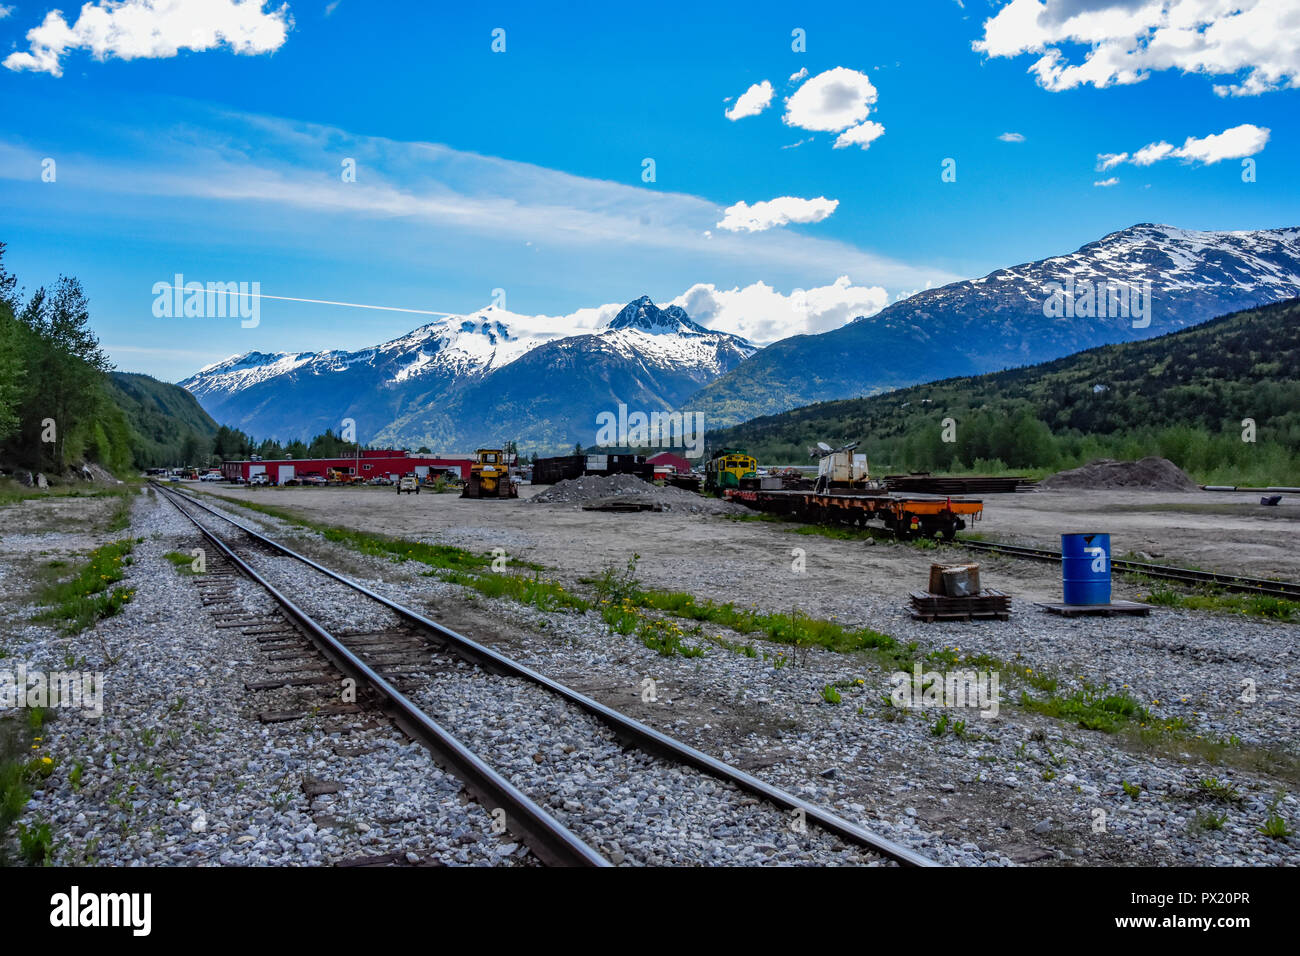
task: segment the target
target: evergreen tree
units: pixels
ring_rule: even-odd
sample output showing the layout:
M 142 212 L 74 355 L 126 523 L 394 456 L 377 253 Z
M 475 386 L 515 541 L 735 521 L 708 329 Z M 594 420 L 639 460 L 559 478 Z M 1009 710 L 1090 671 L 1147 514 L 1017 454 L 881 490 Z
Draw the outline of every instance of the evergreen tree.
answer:
M 24 404 L 23 439 L 33 441 L 40 463 L 49 462 L 57 473 L 63 471 L 67 459 L 79 456 L 90 436 L 103 387 L 103 377 L 112 367 L 89 326 L 89 304 L 78 279 L 60 276 L 51 294 L 39 288 L 21 314 L 21 320 L 34 336 L 39 347 L 29 367 Z M 52 430 L 54 441 L 46 441 Z

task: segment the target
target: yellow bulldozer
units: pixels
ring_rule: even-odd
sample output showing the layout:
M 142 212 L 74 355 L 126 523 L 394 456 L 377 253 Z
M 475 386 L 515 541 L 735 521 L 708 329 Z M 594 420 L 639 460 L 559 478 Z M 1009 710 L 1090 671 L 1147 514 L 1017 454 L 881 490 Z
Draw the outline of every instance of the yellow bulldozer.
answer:
M 505 454 L 502 449 L 477 449 L 476 460 L 471 467 L 470 474 L 461 493 L 461 498 L 514 498 L 518 496 L 517 488 L 511 480 Z

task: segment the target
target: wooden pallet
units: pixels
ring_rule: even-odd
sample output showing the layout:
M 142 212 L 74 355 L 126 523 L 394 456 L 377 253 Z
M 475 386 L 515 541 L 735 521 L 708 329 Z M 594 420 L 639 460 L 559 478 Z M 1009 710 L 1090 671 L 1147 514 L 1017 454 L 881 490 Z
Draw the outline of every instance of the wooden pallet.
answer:
M 966 597 L 952 597 L 920 591 L 911 592 L 911 614 L 914 619 L 929 622 L 937 621 L 987 619 L 1008 620 L 1010 615 L 1010 596 L 996 589 L 985 589 L 978 595 Z
M 1037 606 L 1051 613 L 1066 617 L 1130 615 L 1147 616 L 1155 606 L 1130 601 L 1118 600 L 1109 604 L 1087 605 L 1072 605 L 1060 603 L 1037 603 Z

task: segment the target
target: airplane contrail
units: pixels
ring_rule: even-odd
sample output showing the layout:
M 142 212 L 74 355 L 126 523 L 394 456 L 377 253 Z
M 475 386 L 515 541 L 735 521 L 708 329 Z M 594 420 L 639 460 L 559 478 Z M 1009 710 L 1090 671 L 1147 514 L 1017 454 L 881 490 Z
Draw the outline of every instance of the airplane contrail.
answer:
M 262 293 L 246 292 L 241 293 L 236 291 L 215 289 L 209 290 L 204 289 L 205 294 L 212 292 L 219 294 L 234 295 L 277 300 L 358 308 L 447 317 L 457 316 L 464 313 L 454 313 L 357 303 L 271 295 Z M 173 285 L 159 284 L 159 287 L 185 292 L 185 288 Z

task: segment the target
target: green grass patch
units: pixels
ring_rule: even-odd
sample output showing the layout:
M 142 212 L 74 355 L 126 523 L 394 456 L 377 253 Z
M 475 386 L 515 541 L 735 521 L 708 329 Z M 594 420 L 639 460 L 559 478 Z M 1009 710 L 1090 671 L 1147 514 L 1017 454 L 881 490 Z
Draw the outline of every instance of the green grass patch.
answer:
M 796 609 L 789 613 L 769 612 L 738 608 L 731 602 L 719 604 L 707 599 L 700 600 L 685 592 L 645 590 L 634 604 L 686 619 L 715 624 L 742 634 L 759 634 L 773 642 L 805 646 L 818 646 L 837 652 L 847 652 L 896 646 L 897 642 L 890 636 L 867 628 L 850 629 L 836 622 L 812 617 Z
M 125 578 L 125 567 L 131 563 L 131 552 L 135 542 L 127 538 L 107 544 L 91 552 L 88 562 L 73 577 L 58 581 L 43 588 L 36 601 L 45 608 L 33 620 L 59 623 L 61 629 L 68 633 L 77 633 L 93 625 L 100 620 L 118 613 L 135 595 L 134 589 L 112 586 Z
M 72 485 L 54 485 L 47 489 L 30 488 L 10 478 L 0 479 L 0 506 L 11 504 L 21 501 L 40 498 L 93 498 L 122 495 L 128 492 L 116 486 L 112 488 L 87 488 L 84 484 Z
M 894 541 L 893 536 L 881 529 L 857 526 L 826 524 L 801 524 L 791 529 L 792 533 L 804 535 L 811 535 L 840 540 L 858 540 L 879 538 Z
M 1155 587 L 1146 597 L 1147 602 L 1155 605 L 1195 610 L 1219 611 L 1280 621 L 1293 622 L 1299 619 L 1300 603 L 1265 595 L 1231 594 L 1205 590 L 1192 593 L 1186 593 L 1170 588 Z
M 753 659 L 758 657 L 758 651 L 752 643 L 745 643 L 735 642 L 725 639 L 720 635 L 716 635 L 707 639 L 722 648 L 736 654 Z
M 1218 814 L 1199 809 L 1189 823 L 1189 830 L 1194 831 L 1217 831 L 1222 829 L 1227 821 L 1227 813 Z
M 1223 782 L 1214 777 L 1200 779 L 1197 784 L 1197 795 L 1203 799 L 1221 803 L 1240 803 L 1241 797 L 1235 786 L 1229 783 Z
M 130 525 L 132 505 L 133 498 L 127 494 L 123 494 L 109 517 L 106 528 L 109 533 L 115 533 L 126 530 Z
M 640 615 L 629 605 L 606 604 L 601 605 L 600 610 L 601 616 L 611 633 L 626 635 L 635 630 L 640 620 Z
M 7 865 L 6 852 L 10 842 L 10 830 L 27 806 L 34 786 L 49 777 L 54 768 L 54 760 L 40 753 L 42 739 L 40 734 L 46 712 L 40 707 L 31 709 L 21 717 L 0 719 L 0 865 Z M 39 824 L 29 829 L 19 826 L 19 853 L 25 862 L 39 864 L 47 861 L 50 848 L 48 826 L 42 834 Z
M 1274 839 L 1287 839 L 1293 835 L 1295 831 L 1290 828 L 1287 822 L 1278 812 L 1281 802 L 1285 795 L 1284 791 L 1278 791 L 1269 805 L 1269 812 L 1263 825 L 1258 828 L 1259 832 Z
M 568 610 L 582 612 L 591 608 L 591 603 L 580 596 L 572 594 L 556 581 L 543 578 L 537 571 L 531 577 L 504 572 L 477 574 L 453 569 L 438 572 L 434 575 L 440 580 L 470 588 L 489 598 L 506 598 L 547 611 Z
M 1070 721 L 1083 728 L 1112 733 L 1132 724 L 1154 724 L 1154 719 L 1150 713 L 1127 693 L 1107 693 L 1086 683 L 1083 688 L 1068 695 L 1052 694 L 1042 698 L 1034 698 L 1026 692 L 1022 692 L 1020 702 L 1021 708 L 1055 718 Z
M 476 570 L 490 567 L 494 559 L 490 554 L 479 554 L 454 546 L 421 542 L 312 521 L 279 507 L 216 495 L 223 504 L 233 504 L 319 533 L 325 540 L 368 555 L 388 558 L 396 562 L 415 561 L 439 570 Z M 511 559 L 510 567 L 538 571 L 545 570 L 541 565 Z
M 482 569 L 490 566 L 493 560 L 490 555 L 479 555 L 464 549 L 448 545 L 426 543 L 381 535 L 373 533 L 333 527 L 316 528 L 328 542 L 340 544 L 362 553 L 389 558 L 398 562 L 415 561 L 436 569 L 447 570 L 463 570 Z
M 705 647 L 698 645 L 687 645 L 682 642 L 684 635 L 680 626 L 671 621 L 661 620 L 646 620 L 637 628 L 636 635 L 643 645 L 665 657 L 670 657 L 679 654 L 686 657 L 700 657 L 705 655 Z

